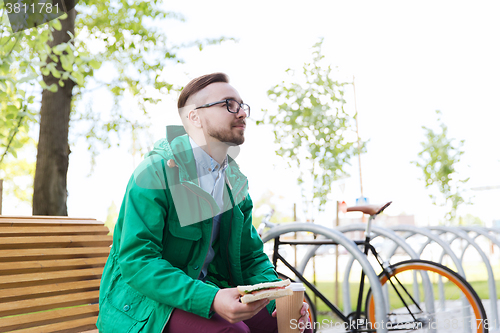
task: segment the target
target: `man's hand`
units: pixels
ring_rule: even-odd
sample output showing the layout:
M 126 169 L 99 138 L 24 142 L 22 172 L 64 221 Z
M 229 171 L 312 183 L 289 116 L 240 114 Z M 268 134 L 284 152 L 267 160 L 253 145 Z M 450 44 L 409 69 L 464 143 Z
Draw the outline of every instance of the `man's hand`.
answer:
M 301 316 L 298 321 L 297 325 L 299 328 L 301 333 L 303 333 L 306 327 L 306 324 L 309 322 L 308 305 L 306 302 L 303 302 L 303 305 L 300 311 L 301 315 Z M 277 312 L 275 309 L 274 312 L 272 314 L 273 318 L 277 316 Z
M 264 299 L 249 303 L 246 304 L 240 303 L 239 299 L 240 295 L 237 288 L 229 288 L 225 289 L 220 289 L 217 293 L 212 304 L 212 309 L 225 320 L 233 324 L 245 320 L 250 319 L 269 303 L 269 299 Z

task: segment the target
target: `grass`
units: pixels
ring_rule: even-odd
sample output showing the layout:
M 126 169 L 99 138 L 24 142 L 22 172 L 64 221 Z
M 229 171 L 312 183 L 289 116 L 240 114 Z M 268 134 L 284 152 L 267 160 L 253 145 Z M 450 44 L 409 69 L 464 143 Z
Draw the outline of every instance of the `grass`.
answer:
M 336 305 L 343 313 L 344 305 L 342 291 L 342 283 L 339 283 L 339 304 L 334 303 L 335 297 L 335 288 L 333 282 L 317 282 L 316 287 L 324 294 L 327 299 Z M 339 321 L 338 317 L 334 314 L 320 298 L 316 298 L 317 319 L 320 323 L 324 319 L 328 320 Z M 471 281 L 469 282 L 478 295 L 482 299 L 489 299 L 488 281 L 484 280 L 482 281 Z M 359 290 L 359 283 L 350 283 L 350 287 L 351 305 L 353 309 L 355 309 Z M 393 297 L 392 294 L 390 298 L 392 308 L 397 308 L 402 306 L 401 301 L 397 296 Z M 307 287 L 307 293 L 314 304 L 315 301 L 314 294 Z M 497 296 L 500 300 L 500 280 L 496 282 Z M 365 285 L 364 297 L 366 296 L 367 290 L 367 286 Z M 364 309 L 364 298 L 363 300 L 362 308 Z M 445 292 L 450 289 L 445 287 Z

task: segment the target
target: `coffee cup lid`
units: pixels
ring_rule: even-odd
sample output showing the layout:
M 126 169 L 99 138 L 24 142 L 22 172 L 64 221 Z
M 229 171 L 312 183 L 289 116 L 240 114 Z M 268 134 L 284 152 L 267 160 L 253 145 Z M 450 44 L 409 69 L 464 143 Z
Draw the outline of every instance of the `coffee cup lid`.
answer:
M 306 291 L 306 289 L 304 285 L 302 285 L 304 284 L 299 282 L 297 283 L 291 283 L 290 285 L 290 289 L 292 289 L 294 291 Z

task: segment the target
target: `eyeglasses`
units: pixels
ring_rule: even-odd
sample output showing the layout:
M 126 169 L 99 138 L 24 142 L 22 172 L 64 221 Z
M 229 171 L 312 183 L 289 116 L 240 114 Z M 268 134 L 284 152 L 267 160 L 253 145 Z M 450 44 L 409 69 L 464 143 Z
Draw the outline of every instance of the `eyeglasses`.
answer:
M 237 101 L 233 99 L 227 99 L 223 100 L 211 103 L 205 104 L 194 109 L 206 108 L 210 107 L 214 105 L 225 103 L 227 108 L 227 111 L 231 113 L 237 113 L 241 110 L 246 113 L 246 117 L 250 117 L 250 107 L 249 105 L 244 103 L 240 103 Z

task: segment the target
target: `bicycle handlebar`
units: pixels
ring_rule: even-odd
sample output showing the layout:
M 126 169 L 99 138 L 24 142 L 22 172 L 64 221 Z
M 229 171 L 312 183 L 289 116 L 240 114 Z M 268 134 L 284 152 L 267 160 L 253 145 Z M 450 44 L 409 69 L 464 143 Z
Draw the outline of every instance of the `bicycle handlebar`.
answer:
M 270 212 L 265 215 L 262 220 L 258 227 L 257 231 L 260 237 L 261 236 L 262 236 L 263 231 L 266 227 L 271 228 L 275 227 L 277 224 L 270 222 L 270 220 L 272 216 L 274 213 L 274 209 L 271 209 Z

